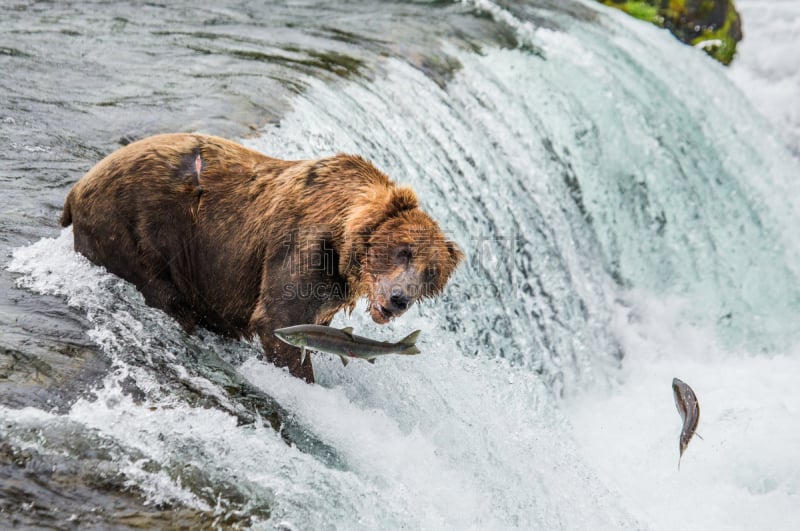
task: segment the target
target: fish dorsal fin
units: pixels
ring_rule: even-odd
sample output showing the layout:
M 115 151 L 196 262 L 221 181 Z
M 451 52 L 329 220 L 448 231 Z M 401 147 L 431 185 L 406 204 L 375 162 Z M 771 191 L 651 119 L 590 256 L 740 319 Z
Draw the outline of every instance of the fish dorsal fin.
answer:
M 349 361 L 345 356 L 340 356 L 340 358 L 342 362 L 343 366 L 345 366 L 346 367 L 348 365 Z
M 404 338 L 399 341 L 399 344 L 407 346 L 414 346 L 418 337 L 422 330 L 416 330 Z
M 348 335 L 351 338 L 353 338 L 353 328 L 351 327 L 344 327 L 346 328 L 342 328 L 341 331 Z
M 376 360 L 376 358 L 371 358 L 366 360 L 368 361 L 368 362 L 372 364 L 374 364 Z

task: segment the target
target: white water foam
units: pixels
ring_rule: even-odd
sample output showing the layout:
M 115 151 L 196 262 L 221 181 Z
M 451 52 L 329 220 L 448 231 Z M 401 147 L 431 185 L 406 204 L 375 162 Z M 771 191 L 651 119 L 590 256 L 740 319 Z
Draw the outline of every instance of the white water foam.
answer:
M 621 309 L 614 326 L 624 341 L 626 356 L 618 387 L 592 392 L 573 400 L 566 408 L 579 444 L 608 486 L 623 494 L 625 506 L 644 521 L 664 529 L 710 530 L 715 529 L 750 529 L 794 530 L 800 520 L 800 459 L 796 456 L 800 441 L 800 397 L 796 382 L 800 369 L 800 349 L 770 356 L 725 350 L 709 329 L 680 322 L 688 301 L 662 299 L 637 293 L 629 295 L 630 306 Z M 678 469 L 678 442 L 682 424 L 672 398 L 671 380 L 676 376 L 691 386 L 697 394 L 701 412 L 698 432 L 703 439 L 693 438 Z
M 729 76 L 746 94 L 757 108 L 775 125 L 786 143 L 795 154 L 800 156 L 800 3 L 793 0 L 737 0 L 736 5 L 742 16 L 744 39 L 738 46 L 736 57 L 729 70 Z
M 241 366 L 240 372 L 287 407 L 299 420 L 340 453 L 349 468 L 345 471 L 328 468 L 312 457 L 286 446 L 274 431 L 259 427 L 238 427 L 234 416 L 212 409 L 194 408 L 158 394 L 139 404 L 120 391 L 120 370 L 109 377 L 93 399 L 79 399 L 66 418 L 146 458 L 123 466 L 128 477 L 147 493 L 151 502 L 178 501 L 204 510 L 209 507 L 161 472 L 145 472 L 144 464 L 151 459 L 164 469 L 191 464 L 224 481 L 232 481 L 267 499 L 273 507 L 273 520 L 304 528 L 345 527 L 349 529 L 398 528 L 459 529 L 524 527 L 579 528 L 598 522 L 625 528 L 637 527 L 581 462 L 572 443 L 562 437 L 563 423 L 536 374 L 500 360 L 466 359 L 455 349 L 452 336 L 433 331 L 427 319 L 418 315 L 407 324 L 426 330 L 425 356 L 380 360 L 379 364 L 353 363 L 344 369 L 337 359 L 316 356 L 320 385 L 309 386 L 278 369 L 252 359 Z M 141 348 L 151 356 L 173 356 L 148 347 L 152 338 L 177 332 L 177 325 L 165 317 L 155 329 L 138 326 L 130 336 L 120 333 L 121 322 L 140 323 L 160 313 L 144 306 L 128 286 L 71 251 L 71 231 L 67 228 L 58 239 L 46 239 L 17 251 L 9 268 L 22 274 L 20 284 L 39 292 L 65 296 L 69 304 L 86 311 L 96 326 L 91 335 L 121 365 L 127 366 L 140 386 L 156 385 L 146 366 L 130 366 L 122 351 Z M 29 409 L 17 412 L 3 410 L 3 417 L 55 422 L 58 416 Z M 103 306 L 130 302 L 134 299 L 128 315 Z M 366 316 L 355 316 L 355 325 L 366 326 Z M 123 285 L 122 301 L 115 288 Z

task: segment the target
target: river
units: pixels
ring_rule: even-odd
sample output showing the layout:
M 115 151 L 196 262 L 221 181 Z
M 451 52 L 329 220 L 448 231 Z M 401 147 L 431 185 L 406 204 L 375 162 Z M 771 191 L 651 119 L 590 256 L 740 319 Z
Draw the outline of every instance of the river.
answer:
M 3 203 L 0 218 L 0 522 L 26 527 L 250 527 L 268 529 L 790 529 L 800 520 L 799 397 L 793 376 L 800 373 L 799 193 L 797 147 L 758 101 L 753 69 L 729 71 L 659 30 L 587 1 L 331 2 L 180 1 L 166 3 L 14 2 L 0 20 L 0 183 Z M 315 355 L 316 384 L 311 387 L 260 361 L 258 344 L 224 340 L 207 332 L 188 337 L 167 315 L 146 306 L 136 289 L 72 252 L 72 232 L 56 224 L 67 191 L 98 159 L 135 138 L 180 129 L 228 136 L 270 155 L 291 160 L 355 151 L 418 192 L 421 202 L 468 255 L 442 297 L 379 329 L 361 309 L 333 321 L 368 336 L 394 340 L 419 327 L 422 355 L 343 365 L 334 357 Z M 679 420 L 669 386 L 675 376 L 695 387 L 701 405 L 700 440 L 693 440 L 678 471 Z

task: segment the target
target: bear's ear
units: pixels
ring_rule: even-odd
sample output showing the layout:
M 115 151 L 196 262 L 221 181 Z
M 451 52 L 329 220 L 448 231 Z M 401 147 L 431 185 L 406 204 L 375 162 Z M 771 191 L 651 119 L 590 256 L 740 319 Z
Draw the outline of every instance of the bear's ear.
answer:
M 418 207 L 418 200 L 414 191 L 409 188 L 394 188 L 362 202 L 350 209 L 346 229 L 349 234 L 359 234 L 364 235 L 368 238 L 372 232 L 376 230 L 387 221 L 396 217 L 402 213 Z
M 387 219 L 395 216 L 404 211 L 411 210 L 418 207 L 418 199 L 415 193 L 411 188 L 405 187 L 400 187 L 393 190 L 386 204 L 385 211 L 385 216 Z

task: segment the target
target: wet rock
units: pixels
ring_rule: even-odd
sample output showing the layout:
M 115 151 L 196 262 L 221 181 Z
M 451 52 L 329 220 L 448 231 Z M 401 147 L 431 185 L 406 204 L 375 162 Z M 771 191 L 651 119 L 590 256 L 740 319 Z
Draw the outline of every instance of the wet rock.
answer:
M 74 529 L 99 526 L 118 529 L 193 529 L 222 527 L 235 529 L 249 526 L 253 520 L 239 511 L 202 510 L 177 503 L 148 504 L 146 498 L 126 477 L 113 462 L 82 455 L 77 458 L 43 453 L 30 448 L 22 448 L 0 438 L 0 528 L 43 528 Z
M 66 411 L 78 397 L 91 395 L 90 391 L 108 371 L 110 366 L 109 360 L 94 349 L 75 345 L 41 342 L 37 344 L 28 344 L 24 352 L 16 347 L 3 345 L 0 341 L 0 405 L 16 408 L 32 406 L 45 410 Z
M 53 420 L 32 418 L 20 423 L 3 423 L 0 427 L 0 529 L 19 527 L 85 528 L 99 525 L 105 528 L 181 529 L 240 528 L 269 519 L 272 499 L 245 481 L 233 483 L 216 475 L 213 470 L 196 467 L 189 458 L 160 463 L 148 458 L 140 450 L 123 444 L 79 423 L 65 419 Z M 152 488 L 164 477 L 169 477 L 183 494 Z M 143 477 L 150 477 L 149 493 L 141 487 Z

